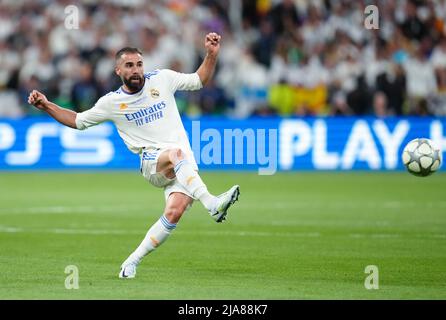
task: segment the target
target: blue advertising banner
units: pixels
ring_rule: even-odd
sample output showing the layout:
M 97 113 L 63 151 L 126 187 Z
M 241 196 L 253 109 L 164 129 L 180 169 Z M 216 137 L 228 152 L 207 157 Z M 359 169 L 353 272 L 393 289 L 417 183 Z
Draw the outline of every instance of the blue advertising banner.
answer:
M 204 117 L 196 119 L 183 119 L 184 125 L 189 137 L 194 154 L 200 169 L 235 170 L 255 170 L 262 174 L 272 174 L 277 171 L 294 170 L 402 170 L 401 154 L 406 143 L 415 138 L 423 137 L 432 139 L 442 150 L 446 150 L 446 118 L 388 118 L 326 117 L 304 118 L 253 118 L 242 120 L 223 118 Z M 138 169 L 139 157 L 128 150 L 122 141 L 112 123 L 106 123 L 81 131 L 65 127 L 50 118 L 43 117 L 17 120 L 0 119 L 0 170 L 33 169 Z

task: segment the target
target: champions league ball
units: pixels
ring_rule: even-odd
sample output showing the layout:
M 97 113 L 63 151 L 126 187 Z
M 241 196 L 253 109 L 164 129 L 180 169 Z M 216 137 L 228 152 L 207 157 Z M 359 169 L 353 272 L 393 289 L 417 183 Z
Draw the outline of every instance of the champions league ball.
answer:
M 403 163 L 407 169 L 410 173 L 416 176 L 423 177 L 428 176 L 438 170 L 441 164 L 442 160 L 442 153 L 440 149 L 430 140 L 425 138 L 418 138 L 409 142 L 405 147 L 402 154 L 402 159 Z

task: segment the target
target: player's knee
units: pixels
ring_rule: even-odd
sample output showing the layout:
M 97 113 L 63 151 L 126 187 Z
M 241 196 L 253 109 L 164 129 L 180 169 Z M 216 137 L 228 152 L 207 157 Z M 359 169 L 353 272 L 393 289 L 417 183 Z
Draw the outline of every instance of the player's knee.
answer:
M 175 164 L 184 159 L 185 159 L 185 153 L 179 148 L 173 148 L 175 149 L 171 149 L 169 153 L 169 159 L 171 163 L 175 165 Z
M 170 223 L 177 223 L 180 219 L 183 214 L 186 210 L 187 209 L 187 205 L 185 204 L 175 204 L 177 205 L 168 206 L 165 210 L 164 214 Z

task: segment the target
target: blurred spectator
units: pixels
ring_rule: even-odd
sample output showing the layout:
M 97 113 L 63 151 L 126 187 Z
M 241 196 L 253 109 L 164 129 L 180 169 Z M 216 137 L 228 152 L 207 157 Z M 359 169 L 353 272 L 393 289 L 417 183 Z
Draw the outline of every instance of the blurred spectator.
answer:
M 286 82 L 282 82 L 271 86 L 269 92 L 268 101 L 270 106 L 275 110 L 275 112 L 282 116 L 289 116 L 294 114 L 296 106 L 295 101 L 295 93 L 292 87 L 285 83 Z
M 373 106 L 374 114 L 378 117 L 384 117 L 388 115 L 388 108 L 387 99 L 386 95 L 382 92 L 376 92 L 373 98 Z
M 260 25 L 260 34 L 258 39 L 252 46 L 252 51 L 257 61 L 266 67 L 269 68 L 271 64 L 272 55 L 272 51 L 275 46 L 276 38 L 272 25 L 270 21 L 266 19 L 263 19 Z
M 86 110 L 92 107 L 100 97 L 99 94 L 100 89 L 93 76 L 92 67 L 87 63 L 83 63 L 79 71 L 79 80 L 74 83 L 71 93 L 71 100 L 73 103 L 73 107 L 76 112 L 81 112 Z
M 0 69 L 0 88 L 5 87 L 12 76 L 14 72 L 15 72 L 19 69 L 21 61 L 19 53 L 13 50 L 9 44 L 5 42 L 0 42 L 0 65 L 2 66 Z
M 333 95 L 333 99 L 331 102 L 332 107 L 331 111 L 331 115 L 336 116 L 340 116 L 351 115 L 353 114 L 350 108 L 347 103 L 347 100 L 345 94 L 341 92 L 343 91 L 338 91 Z
M 433 51 L 430 59 L 435 70 L 438 70 L 446 68 L 446 37 L 443 37 L 439 43 L 437 47 L 435 47 Z
M 391 114 L 400 116 L 403 115 L 403 107 L 406 91 L 406 79 L 404 71 L 401 65 L 397 65 L 393 64 L 385 72 L 378 75 L 376 82 L 376 89 L 385 94 L 388 102 L 388 109 Z
M 273 23 L 273 28 L 277 34 L 281 34 L 287 31 L 291 30 L 299 24 L 299 18 L 296 5 L 293 0 L 283 0 L 273 7 L 270 13 L 271 18 Z
M 24 106 L 24 109 L 27 114 L 41 114 L 41 112 L 37 109 L 27 103 L 29 94 L 32 90 L 36 88 L 40 88 L 40 83 L 36 76 L 32 75 L 30 78 L 25 80 L 21 82 L 19 87 L 18 90 L 18 95 L 20 103 L 20 104 Z M 3 102 L 0 104 L 3 105 Z
M 423 101 L 437 92 L 437 80 L 435 76 L 434 68 L 423 51 L 421 47 L 418 47 L 413 56 L 406 60 L 404 67 L 407 79 L 406 88 L 410 103 L 410 112 L 413 113 L 415 109 L 420 110 L 420 101 L 423 100 Z
M 321 0 L 260 0 L 256 1 L 226 0 L 158 0 L 147 3 L 141 0 L 87 0 L 22 0 L 0 2 L 0 103 L 2 116 L 17 116 L 41 113 L 27 104 L 27 97 L 30 90 L 37 88 L 58 104 L 80 111 L 90 108 L 99 97 L 119 87 L 121 81 L 114 73 L 114 53 L 124 46 L 137 46 L 143 51 L 146 72 L 162 68 L 171 68 L 180 72 L 194 72 L 204 56 L 203 37 L 209 31 L 220 32 L 223 37 L 218 66 L 212 84 L 199 93 L 181 92 L 176 93 L 180 112 L 187 115 L 206 114 L 227 114 L 238 117 L 275 114 L 284 115 L 352 115 L 375 114 L 380 116 L 413 114 L 428 115 L 446 115 L 446 4 L 443 0 L 377 0 L 373 2 L 380 10 L 379 30 L 364 29 L 364 9 L 371 1 Z M 79 29 L 70 29 L 65 26 L 66 7 L 73 4 L 79 11 Z
M 446 115 L 446 37 L 442 37 L 440 42 L 438 46 L 434 49 L 431 57 L 432 65 L 434 69 L 437 82 L 438 86 L 438 92 L 434 95 L 428 100 L 428 104 L 431 105 L 432 110 L 435 115 Z
M 239 59 L 237 69 L 231 71 L 235 74 L 238 91 L 235 98 L 235 101 L 237 108 L 234 115 L 238 117 L 246 117 L 255 112 L 259 105 L 263 105 L 267 100 L 268 76 L 267 70 L 264 66 L 257 62 L 253 56 L 249 51 L 245 51 Z
M 426 24 L 419 18 L 419 9 L 415 0 L 407 0 L 405 7 L 405 18 L 401 26 L 401 28 L 405 36 L 410 39 L 420 40 L 426 36 L 428 32 Z
M 11 90 L 3 90 L 5 91 L 0 91 L 0 101 L 2 102 L 0 105 L 0 117 L 17 118 L 23 116 L 24 112 L 20 106 L 20 104 L 17 95 Z
M 223 88 L 218 87 L 213 79 L 211 79 L 208 84 L 199 91 L 199 106 L 200 104 L 202 114 L 208 115 L 211 114 L 223 114 L 228 104 Z
M 431 116 L 432 114 L 429 109 L 427 99 L 423 98 L 421 98 L 415 101 L 415 106 L 413 110 L 411 110 L 410 115 L 419 116 Z
M 371 109 L 372 95 L 369 89 L 365 80 L 365 77 L 362 75 L 356 79 L 355 89 L 348 94 L 347 99 L 348 104 L 352 110 L 356 115 L 366 115 L 371 113 Z

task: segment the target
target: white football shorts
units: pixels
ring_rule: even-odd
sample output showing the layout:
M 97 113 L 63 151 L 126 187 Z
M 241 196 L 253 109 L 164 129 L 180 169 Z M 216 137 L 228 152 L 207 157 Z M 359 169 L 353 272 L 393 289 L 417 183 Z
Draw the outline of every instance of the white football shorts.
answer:
M 178 192 L 185 194 L 195 200 L 198 200 L 190 194 L 178 181 L 176 178 L 171 179 L 167 178 L 164 174 L 156 172 L 156 169 L 159 156 L 165 151 L 171 148 L 163 148 L 147 147 L 149 148 L 144 148 L 140 155 L 140 169 L 141 173 L 146 180 L 150 182 L 154 186 L 160 188 L 164 188 L 164 193 L 166 202 L 171 193 Z M 193 163 L 198 170 L 198 168 L 194 159 Z

